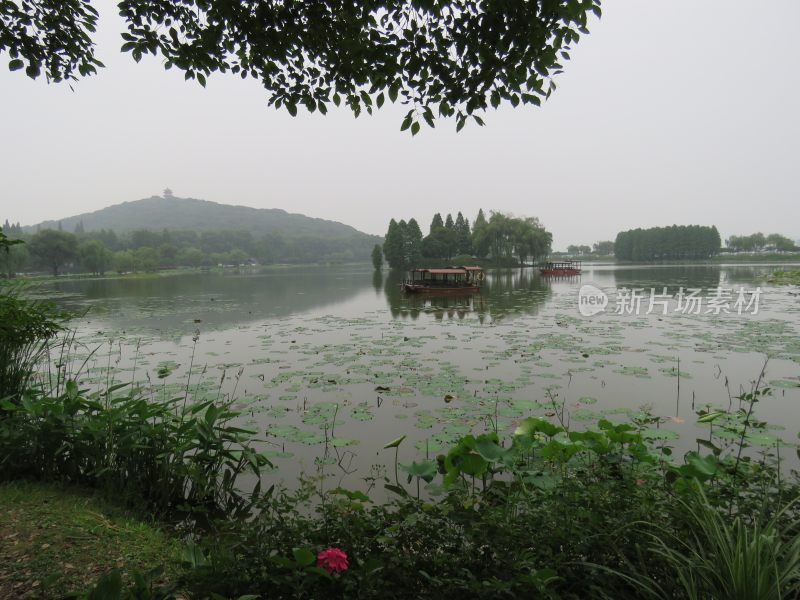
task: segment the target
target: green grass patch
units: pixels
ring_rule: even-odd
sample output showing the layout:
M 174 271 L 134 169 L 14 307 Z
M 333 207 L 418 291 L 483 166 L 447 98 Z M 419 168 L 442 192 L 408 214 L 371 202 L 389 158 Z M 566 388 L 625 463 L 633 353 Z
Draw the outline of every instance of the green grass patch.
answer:
M 179 564 L 181 547 L 177 540 L 170 537 L 153 524 L 141 521 L 126 511 L 77 488 L 65 488 L 51 484 L 24 482 L 0 483 L 0 598 L 60 598 L 67 592 L 81 591 L 111 569 L 129 573 L 135 570 L 143 572 L 163 566 L 165 579 L 173 577 Z

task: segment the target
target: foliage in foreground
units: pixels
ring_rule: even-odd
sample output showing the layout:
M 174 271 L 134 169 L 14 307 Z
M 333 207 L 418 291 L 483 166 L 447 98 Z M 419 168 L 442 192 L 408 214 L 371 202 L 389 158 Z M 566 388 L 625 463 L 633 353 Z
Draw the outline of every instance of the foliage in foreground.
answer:
M 633 569 L 631 573 L 617 572 L 618 576 L 630 582 L 642 597 L 665 600 L 675 597 L 675 586 L 679 594 L 687 598 L 766 599 L 796 598 L 800 592 L 800 524 L 796 521 L 783 528 L 780 524 L 782 513 L 791 509 L 791 504 L 770 519 L 755 517 L 750 521 L 741 515 L 724 515 L 707 503 L 702 491 L 689 501 L 679 497 L 676 504 L 685 511 L 687 528 L 679 534 L 667 528 L 646 523 L 639 526 L 650 541 L 649 552 L 666 567 L 671 586 L 662 585 L 647 573 Z
M 639 598 L 650 590 L 640 584 L 645 580 L 665 598 L 772 598 L 776 589 L 786 598 L 800 583 L 799 541 L 796 506 L 780 509 L 799 492 L 795 484 L 779 483 L 774 459 L 767 453 L 758 461 L 739 455 L 736 442 L 707 455 L 690 452 L 682 462 L 672 462 L 664 440 L 655 442 L 634 426 L 603 421 L 584 432 L 568 431 L 543 419 L 525 419 L 505 447 L 494 433 L 465 437 L 440 459 L 397 466 L 408 475 L 409 493 L 398 480 L 385 485 L 397 497 L 389 504 L 372 505 L 366 493 L 336 489 L 318 499 L 316 511 L 304 506 L 313 496 L 312 482 L 296 493 L 281 492 L 262 498 L 259 516 L 245 528 L 230 524 L 204 539 L 202 561 L 187 582 L 193 591 L 215 590 L 225 597 L 257 592 L 264 597 L 460 598 L 465 597 Z M 347 549 L 352 567 L 337 576 L 320 573 L 299 559 L 298 548 L 312 552 L 329 545 Z M 746 439 L 752 413 L 739 412 L 731 414 L 709 413 L 723 435 L 712 437 L 711 445 L 741 433 Z M 710 578 L 691 587 L 677 574 L 692 574 L 695 566 Z M 442 494 L 434 501 L 416 500 L 420 482 L 430 482 L 428 492 Z M 746 591 L 734 597 L 721 592 L 741 589 Z M 676 556 L 693 556 L 691 563 L 677 561 Z M 736 542 L 725 554 L 719 550 L 729 542 Z
M 560 72 L 572 46 L 586 32 L 590 15 L 600 13 L 600 0 L 559 0 L 532 2 L 483 3 L 477 0 L 412 2 L 401 0 L 341 2 L 334 0 L 288 3 L 276 0 L 250 0 L 241 3 L 197 1 L 155 3 L 141 0 L 122 0 L 117 4 L 125 26 L 122 49 L 138 62 L 145 54 L 163 55 L 165 68 L 177 67 L 204 86 L 211 73 L 224 72 L 260 80 L 271 104 L 296 115 L 299 106 L 325 114 L 331 103 L 349 107 L 357 116 L 399 99 L 410 107 L 401 129 L 417 133 L 423 120 L 433 127 L 434 117 L 455 117 L 460 130 L 470 116 L 482 125 L 477 113 L 505 102 L 539 105 L 556 88 L 551 78 Z M 0 57 L 8 52 L 10 71 L 22 70 L 33 79 L 43 73 L 55 82 L 91 75 L 104 65 L 95 57 L 93 40 L 98 14 L 90 0 L 44 0 L 37 2 L 0 2 Z
M 394 479 L 367 478 L 368 490 L 326 489 L 325 457 L 315 478 L 301 481 L 298 490 L 260 489 L 268 459 L 257 450 L 254 432 L 239 427 L 229 398 L 189 403 L 189 379 L 184 393 L 172 398 L 147 397 L 129 384 L 110 382 L 104 390 L 82 390 L 62 366 L 38 386 L 27 383 L 23 393 L 0 400 L 0 481 L 31 477 L 92 487 L 178 522 L 191 541 L 185 552 L 186 572 L 167 587 L 157 586 L 153 577 L 134 573 L 128 586 L 117 571 L 105 575 L 83 597 L 97 599 L 133 598 L 138 600 L 175 597 L 175 589 L 192 597 L 333 598 L 587 598 L 766 598 L 789 597 L 800 586 L 800 537 L 797 480 L 782 476 L 778 454 L 782 444 L 754 414 L 755 406 L 772 391 L 761 385 L 765 371 L 734 407 L 701 407 L 698 422 L 709 426 L 708 439 L 698 440 L 698 449 L 676 459 L 660 418 L 644 414 L 627 424 L 604 419 L 578 432 L 564 422 L 563 408 L 553 404 L 555 420 L 529 416 L 507 439 L 499 436 L 496 422 L 487 417 L 487 433 L 465 436 L 444 455 L 407 464 L 395 463 Z M 315 561 L 321 550 L 346 554 L 347 567 L 332 573 Z M 391 495 L 389 502 L 371 502 L 374 486 L 381 483 Z M 404 436 L 385 445 L 398 455 Z M 246 479 L 259 482 L 244 493 Z
M 49 347 L 49 341 L 62 329 L 63 315 L 49 303 L 27 300 L 22 296 L 20 286 L 2 285 L 0 289 L 0 399 L 7 399 L 8 402 L 17 403 L 28 384 L 37 364 L 45 355 Z M 0 415 L 4 412 L 0 406 Z
M 751 408 L 770 390 L 758 388 L 742 397 L 739 410 L 702 410 L 700 420 L 711 424 L 706 454 L 691 452 L 676 462 L 665 437 L 653 433 L 652 420 L 631 424 L 602 420 L 583 432 L 536 417 L 525 419 L 511 437 L 503 440 L 495 432 L 464 436 L 448 453 L 435 459 L 397 465 L 396 479 L 370 480 L 368 484 L 383 484 L 392 497 L 388 503 L 371 502 L 370 492 L 325 488 L 324 472 L 304 481 L 295 492 L 275 488 L 244 495 L 237 484 L 246 473 L 256 474 L 268 462 L 247 444 L 252 435 L 231 425 L 237 415 L 224 403 L 208 402 L 184 408 L 177 400 L 146 399 L 114 386 L 103 392 L 83 392 L 70 380 L 58 396 L 27 394 L 0 423 L 1 477 L 29 475 L 93 486 L 119 497 L 144 500 L 157 513 L 180 518 L 193 540 L 186 550 L 184 575 L 159 592 L 142 578 L 124 595 L 98 596 L 105 589 L 124 591 L 113 574 L 98 582 L 93 598 L 167 598 L 177 589 L 195 598 L 258 595 L 263 598 L 383 598 L 532 597 L 571 598 L 704 597 L 710 583 L 689 579 L 738 567 L 741 581 L 760 581 L 763 588 L 787 594 L 800 582 L 795 504 L 781 510 L 799 491 L 794 482 L 779 479 L 774 452 L 741 452 L 762 433 Z M 314 565 L 317 552 L 331 546 L 347 552 L 349 569 L 332 574 Z M 727 555 L 718 551 L 730 541 L 735 545 Z M 403 438 L 386 445 L 396 451 Z M 694 557 L 691 563 L 680 562 L 681 555 Z M 766 592 L 746 598 L 773 598 Z
M 210 401 L 187 406 L 185 396 L 162 400 L 148 398 L 130 390 L 127 384 L 113 385 L 103 392 L 79 390 L 77 384 L 70 378 L 52 394 L 34 388 L 25 393 L 18 404 L 3 400 L 0 406 L 8 413 L 0 423 L 0 480 L 28 477 L 100 488 L 122 500 L 144 505 L 159 516 L 179 516 L 206 521 L 215 516 L 225 515 L 235 518 L 246 515 L 250 505 L 248 498 L 236 490 L 236 481 L 246 473 L 256 474 L 270 462 L 247 443 L 254 432 L 237 427 L 230 422 L 236 415 L 227 402 Z

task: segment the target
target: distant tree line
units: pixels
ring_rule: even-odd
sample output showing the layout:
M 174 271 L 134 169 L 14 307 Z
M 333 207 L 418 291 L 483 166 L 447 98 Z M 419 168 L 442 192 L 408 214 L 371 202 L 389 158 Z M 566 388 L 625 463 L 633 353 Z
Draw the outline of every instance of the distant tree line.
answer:
M 673 226 L 630 230 L 618 233 L 614 245 L 614 253 L 618 260 L 645 261 L 710 258 L 719 252 L 722 240 L 716 227 L 693 225 L 684 226 L 672 225 Z
M 574 256 L 583 256 L 587 255 L 608 256 L 613 255 L 614 251 L 614 241 L 600 241 L 595 243 L 591 247 L 587 245 L 571 245 L 567 246 L 567 254 Z
M 732 235 L 726 241 L 727 250 L 734 252 L 740 251 L 751 252 L 757 252 L 766 249 L 770 249 L 783 252 L 788 251 L 794 251 L 798 249 L 793 240 L 785 236 L 774 233 L 765 236 L 763 233 L 760 232 L 749 235 Z
M 284 263 L 368 261 L 375 240 L 366 236 L 337 238 L 306 236 L 286 237 L 279 234 L 268 233 L 258 236 L 246 231 L 231 231 L 203 232 L 166 230 L 160 231 L 138 230 L 120 236 L 112 230 L 84 231 L 83 223 L 78 223 L 72 233 L 59 229 L 44 229 L 32 235 L 26 234 L 18 224 L 13 225 L 6 221 L 2 229 L 10 238 L 21 239 L 27 243 L 15 245 L 0 255 L 0 273 L 10 276 L 16 273 L 46 270 L 56 275 L 66 272 L 88 272 L 92 273 L 153 271 L 161 268 L 230 265 Z
M 567 253 L 571 255 L 586 255 L 591 254 L 592 250 L 591 246 L 585 245 L 567 245 Z
M 455 219 L 449 213 L 444 220 L 439 212 L 435 214 L 429 227 L 428 234 L 424 237 L 417 221 L 413 218 L 408 221 L 391 219 L 383 247 L 384 256 L 391 269 L 403 269 L 419 265 L 423 259 L 431 259 L 464 262 L 471 258 L 489 259 L 498 264 L 524 264 L 530 260 L 537 261 L 547 256 L 551 250 L 552 236 L 535 218 L 517 218 L 492 210 L 488 221 L 481 208 L 471 228 L 469 222 L 460 211 Z

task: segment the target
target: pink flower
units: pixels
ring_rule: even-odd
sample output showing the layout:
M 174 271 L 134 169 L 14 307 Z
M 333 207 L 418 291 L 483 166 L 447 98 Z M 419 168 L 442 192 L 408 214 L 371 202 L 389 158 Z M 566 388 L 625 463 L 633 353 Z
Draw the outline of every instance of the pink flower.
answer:
M 348 569 L 348 559 L 347 555 L 342 549 L 331 547 L 319 552 L 317 556 L 317 567 L 323 568 L 330 573 L 344 571 Z

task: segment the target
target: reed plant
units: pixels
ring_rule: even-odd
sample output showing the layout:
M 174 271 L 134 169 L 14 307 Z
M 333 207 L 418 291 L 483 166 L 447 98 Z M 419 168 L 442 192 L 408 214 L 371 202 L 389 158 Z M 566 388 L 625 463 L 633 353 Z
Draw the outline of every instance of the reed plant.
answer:
M 633 588 L 637 597 L 661 600 L 684 598 L 691 600 L 717 599 L 736 600 L 780 600 L 799 597 L 800 593 L 800 521 L 785 523 L 783 517 L 795 504 L 791 502 L 771 518 L 738 514 L 732 518 L 709 501 L 701 487 L 697 486 L 693 494 L 676 500 L 676 516 L 671 527 L 644 522 L 634 524 L 645 549 L 643 559 L 638 566 L 629 563 L 624 570 L 605 569 L 610 573 L 628 582 Z M 653 565 L 658 565 L 658 574 L 654 575 Z
M 22 393 L 27 387 L 39 361 L 45 356 L 52 340 L 63 328 L 64 314 L 48 302 L 24 298 L 24 287 L 15 283 L 0 283 L 0 399 L 6 399 L 17 404 Z
M 187 403 L 186 394 L 170 397 L 151 397 L 129 383 L 116 383 L 109 377 L 109 386 L 96 389 L 79 389 L 79 370 L 64 379 L 65 369 L 57 369 L 57 375 L 42 378 L 37 385 L 29 385 L 16 402 L 9 399 L 0 401 L 5 417 L 0 423 L 0 479 L 32 478 L 69 483 L 100 489 L 126 502 L 142 505 L 160 517 L 190 518 L 194 523 L 206 524 L 215 518 L 239 518 L 247 515 L 251 505 L 250 498 L 259 496 L 261 470 L 271 463 L 254 448 L 254 431 L 236 425 L 239 415 L 228 398 Z M 245 473 L 252 474 L 256 487 L 246 492 L 242 483 Z

